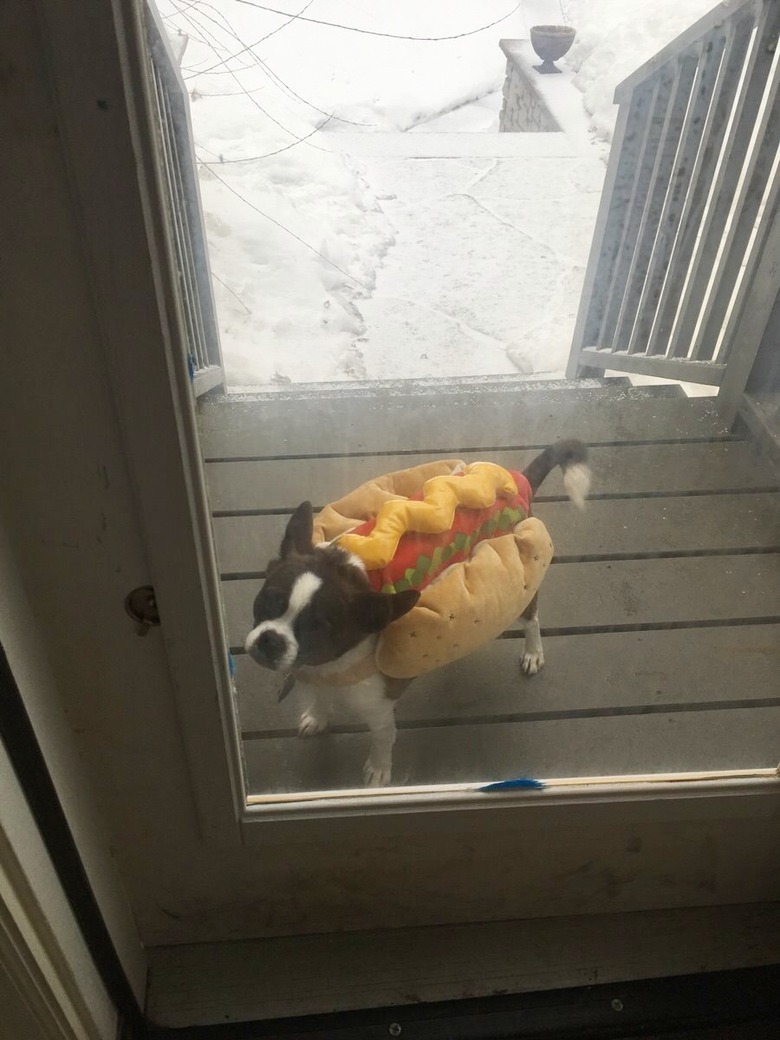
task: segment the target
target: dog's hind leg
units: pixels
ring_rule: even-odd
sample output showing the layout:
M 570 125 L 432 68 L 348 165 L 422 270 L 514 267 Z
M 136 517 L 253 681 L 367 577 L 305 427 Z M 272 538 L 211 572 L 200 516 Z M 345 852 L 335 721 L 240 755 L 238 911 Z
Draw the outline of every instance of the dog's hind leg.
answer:
M 524 627 L 525 637 L 524 653 L 521 659 L 521 669 L 525 675 L 533 675 L 539 672 L 544 664 L 544 657 L 538 615 L 538 592 L 530 602 L 520 619 Z

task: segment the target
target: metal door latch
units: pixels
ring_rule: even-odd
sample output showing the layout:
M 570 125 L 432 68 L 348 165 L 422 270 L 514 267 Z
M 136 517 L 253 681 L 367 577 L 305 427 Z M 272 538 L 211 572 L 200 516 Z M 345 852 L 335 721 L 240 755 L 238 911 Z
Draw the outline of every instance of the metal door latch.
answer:
M 127 613 L 135 623 L 138 636 L 145 636 L 151 627 L 156 627 L 160 625 L 160 620 L 154 587 L 147 585 L 135 588 L 126 596 L 124 605 Z

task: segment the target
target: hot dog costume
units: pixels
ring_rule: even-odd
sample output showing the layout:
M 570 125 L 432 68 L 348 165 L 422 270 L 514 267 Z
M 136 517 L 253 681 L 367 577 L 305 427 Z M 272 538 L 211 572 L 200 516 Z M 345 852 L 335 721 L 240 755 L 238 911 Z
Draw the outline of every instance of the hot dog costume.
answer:
M 414 587 L 422 592 L 416 607 L 381 632 L 374 658 L 358 673 L 345 677 L 334 673 L 329 682 L 337 685 L 367 677 L 372 669 L 396 680 L 416 677 L 466 655 L 493 639 L 518 619 L 537 591 L 553 556 L 553 545 L 543 522 L 529 515 L 532 491 L 524 475 L 485 462 L 467 464 L 459 460 L 441 460 L 388 474 L 367 482 L 343 498 L 325 507 L 314 519 L 314 543 L 332 542 L 363 560 L 372 588 L 391 593 Z

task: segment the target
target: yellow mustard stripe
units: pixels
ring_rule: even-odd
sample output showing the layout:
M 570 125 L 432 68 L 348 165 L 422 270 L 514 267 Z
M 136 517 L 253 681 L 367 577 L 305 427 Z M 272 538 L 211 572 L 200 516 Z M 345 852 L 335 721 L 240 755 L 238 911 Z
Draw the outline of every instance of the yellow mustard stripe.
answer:
M 494 504 L 498 495 L 508 497 L 517 493 L 516 483 L 509 472 L 496 464 L 485 462 L 477 462 L 466 466 L 462 476 L 447 475 L 430 478 L 423 486 L 424 499 L 417 501 L 405 499 L 386 502 L 380 509 L 375 526 L 368 535 L 345 534 L 339 540 L 340 547 L 359 556 L 369 571 L 385 567 L 392 559 L 402 536 L 408 532 L 435 534 L 445 532 L 452 526 L 456 508 L 484 509 Z

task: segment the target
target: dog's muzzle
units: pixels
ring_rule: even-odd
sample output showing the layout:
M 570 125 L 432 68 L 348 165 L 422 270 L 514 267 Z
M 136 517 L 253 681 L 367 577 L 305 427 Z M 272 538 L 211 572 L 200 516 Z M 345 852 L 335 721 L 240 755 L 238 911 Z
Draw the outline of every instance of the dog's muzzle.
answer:
M 258 634 L 252 642 L 247 641 L 246 650 L 255 662 L 264 667 L 274 670 L 279 668 L 283 660 L 289 656 L 291 649 L 288 639 L 283 635 L 272 629 L 266 629 Z

